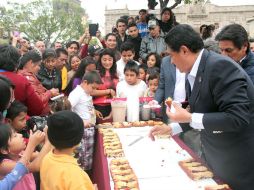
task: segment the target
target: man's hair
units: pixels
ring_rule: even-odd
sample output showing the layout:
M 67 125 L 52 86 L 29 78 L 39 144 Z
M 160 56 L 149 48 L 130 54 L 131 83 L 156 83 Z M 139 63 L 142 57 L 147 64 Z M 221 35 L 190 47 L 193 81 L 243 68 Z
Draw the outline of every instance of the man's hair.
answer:
M 125 42 L 121 44 L 120 50 L 121 54 L 123 51 L 132 51 L 132 53 L 135 53 L 135 51 L 133 43 L 129 42 Z
M 105 37 L 106 42 L 108 40 L 109 36 L 114 36 L 116 39 L 116 35 L 113 33 L 108 33 Z
M 204 48 L 208 49 L 206 50 L 211 50 L 215 52 L 220 54 L 221 53 L 220 50 L 219 46 L 218 41 L 217 41 L 213 39 L 208 39 L 204 41 Z
M 99 74 L 97 71 L 91 71 L 86 73 L 85 73 L 82 79 L 82 81 L 87 81 L 88 84 L 92 84 L 94 83 L 99 84 L 103 84 L 103 83 Z
M 6 118 L 13 120 L 22 112 L 27 113 L 27 107 L 25 105 L 20 102 L 15 100 L 15 101 L 11 103 L 11 106 L 7 109 L 7 113 Z
M 166 36 L 165 41 L 169 48 L 176 52 L 179 52 L 181 47 L 182 46 L 186 46 L 191 52 L 196 53 L 201 50 L 204 46 L 203 41 L 198 33 L 190 26 L 186 24 L 179 24 L 170 30 L 168 34 Z
M 0 69 L 13 72 L 14 71 L 17 69 L 18 63 L 20 58 L 20 54 L 18 53 L 17 49 L 12 46 L 8 45 L 2 45 L 4 46 L 0 46 Z
M 232 41 L 232 42 L 236 48 L 241 49 L 244 44 L 248 45 L 247 51 L 248 50 L 249 50 L 248 36 L 247 32 L 244 27 L 238 24 L 231 24 L 226 26 L 216 35 L 215 40 L 220 41 L 227 40 Z
M 68 57 L 68 53 L 66 49 L 62 48 L 58 48 L 55 50 L 57 57 L 60 57 L 61 53 L 67 55 Z
M 139 11 L 139 15 L 141 12 L 147 13 L 147 10 L 145 9 L 140 9 Z
M 50 48 L 51 49 L 47 49 L 43 52 L 42 57 L 43 61 L 49 58 L 56 58 L 56 51 L 54 49 Z
M 116 22 L 116 27 L 118 27 L 118 25 L 120 22 L 125 24 L 127 27 L 127 20 L 122 18 L 119 18 Z
M 68 43 L 67 41 L 66 48 L 69 48 L 72 44 L 76 44 L 79 50 L 80 46 L 80 44 L 76 41 L 69 41 Z
M 124 74 L 126 71 L 130 71 L 136 73 L 137 76 L 139 73 L 139 68 L 138 64 L 134 61 L 133 60 L 129 60 L 125 66 L 124 69 Z
M 41 55 L 36 52 L 37 51 L 32 50 L 28 52 L 23 55 L 20 60 L 18 67 L 18 69 L 23 69 L 23 68 L 27 63 L 28 61 L 32 60 L 33 63 L 41 61 L 42 59 Z
M 132 22 L 128 24 L 127 29 L 129 29 L 131 27 L 136 27 L 137 29 L 137 24 L 134 22 Z

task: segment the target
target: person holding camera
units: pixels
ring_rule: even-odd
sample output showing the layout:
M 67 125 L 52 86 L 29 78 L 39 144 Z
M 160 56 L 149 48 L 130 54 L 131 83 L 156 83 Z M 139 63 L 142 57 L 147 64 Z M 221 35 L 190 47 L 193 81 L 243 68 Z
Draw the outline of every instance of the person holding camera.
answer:
M 3 124 L 3 119 L 5 119 L 5 115 L 6 111 L 14 99 L 13 92 L 14 86 L 10 80 L 4 76 L 0 75 L 0 90 L 2 94 L 0 101 L 0 138 L 1 150 L 0 160 L 1 163 L 0 168 L 1 173 L 0 174 L 4 177 L 0 181 L 0 189 L 8 190 L 12 190 L 15 186 L 20 180 L 24 176 L 28 173 L 28 167 L 27 165 L 37 144 L 41 141 L 44 135 L 41 131 L 33 134 L 31 132 L 29 142 L 26 148 L 21 157 L 17 157 L 17 162 L 7 163 L 10 167 L 8 167 L 8 172 L 1 167 L 7 167 L 1 162 L 7 155 L 10 150 L 8 151 L 5 150 L 7 146 L 8 148 L 14 144 L 9 141 L 12 131 L 9 126 Z M 40 163 L 43 157 L 49 150 L 52 146 L 45 140 L 45 145 L 39 157 L 34 161 L 33 168 L 38 171 L 40 167 Z M 5 173 L 1 172 L 5 170 Z M 20 139 L 20 136 L 17 138 Z M 6 132 L 8 135 L 6 136 Z M 5 138 L 8 136 L 9 138 Z M 22 144 L 24 143 L 19 143 Z

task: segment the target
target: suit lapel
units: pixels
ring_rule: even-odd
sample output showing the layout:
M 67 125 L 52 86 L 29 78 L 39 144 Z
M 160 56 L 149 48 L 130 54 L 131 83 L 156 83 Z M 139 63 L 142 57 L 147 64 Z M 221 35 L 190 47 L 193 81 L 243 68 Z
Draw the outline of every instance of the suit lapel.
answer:
M 203 52 L 200 63 L 199 65 L 197 74 L 195 80 L 193 88 L 191 94 L 189 102 L 193 111 L 194 107 L 196 100 L 198 97 L 200 90 L 203 79 L 203 76 L 206 63 L 206 60 L 208 56 L 209 52 L 205 49 Z

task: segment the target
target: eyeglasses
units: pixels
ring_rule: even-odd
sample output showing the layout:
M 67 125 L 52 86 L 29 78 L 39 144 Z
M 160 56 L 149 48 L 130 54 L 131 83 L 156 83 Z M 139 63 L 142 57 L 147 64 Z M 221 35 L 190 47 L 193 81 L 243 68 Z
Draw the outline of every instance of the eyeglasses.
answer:
M 220 48 L 221 54 L 223 52 L 230 53 L 234 51 L 236 49 L 234 48 L 224 48 L 226 49 Z

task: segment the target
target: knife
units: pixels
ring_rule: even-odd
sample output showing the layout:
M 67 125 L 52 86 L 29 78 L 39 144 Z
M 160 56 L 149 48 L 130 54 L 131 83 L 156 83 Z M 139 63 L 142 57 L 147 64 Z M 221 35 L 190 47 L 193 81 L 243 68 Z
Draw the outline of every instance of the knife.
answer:
M 145 137 L 143 136 L 141 136 L 139 137 L 129 144 L 128 146 L 132 146 L 133 145 Z

